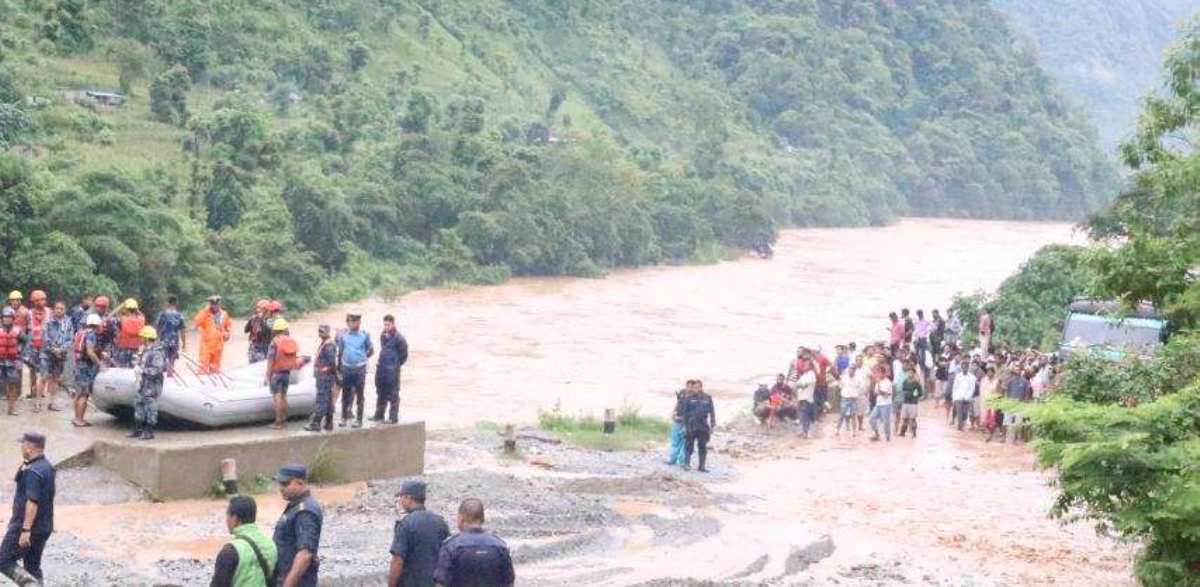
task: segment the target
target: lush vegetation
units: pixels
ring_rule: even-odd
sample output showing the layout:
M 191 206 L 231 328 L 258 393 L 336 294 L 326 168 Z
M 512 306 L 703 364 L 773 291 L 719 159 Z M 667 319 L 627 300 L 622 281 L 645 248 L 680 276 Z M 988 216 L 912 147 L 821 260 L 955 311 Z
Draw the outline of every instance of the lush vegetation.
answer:
M 994 0 L 994 4 L 1012 20 L 1014 28 L 1028 35 L 1039 50 L 1041 64 L 1061 83 L 1063 90 L 1091 113 L 1105 148 L 1115 149 L 1120 140 L 1128 136 L 1136 121 L 1142 96 L 1161 87 L 1160 65 L 1166 48 L 1176 36 L 1180 24 L 1200 8 L 1194 0 Z
M 951 308 L 959 314 L 964 326 L 964 340 L 969 344 L 975 344 L 978 317 L 985 307 L 995 319 L 998 328 L 994 337 L 995 343 L 1007 343 L 1013 348 L 1054 349 L 1060 337 L 1067 306 L 1075 297 L 1088 294 L 1094 289 L 1095 271 L 1086 261 L 1088 253 L 1085 247 L 1068 245 L 1050 245 L 1040 250 L 1013 275 L 1006 279 L 995 293 L 980 292 L 956 295 Z
M 637 408 L 625 405 L 616 416 L 616 426 L 614 434 L 604 434 L 603 429 L 603 421 L 592 415 L 567 415 L 558 410 L 539 412 L 538 419 L 540 428 L 555 434 L 567 442 L 585 448 L 600 450 L 633 450 L 660 443 L 669 435 L 670 425 L 665 419 L 642 416 Z
M 1068 362 L 1057 392 L 1047 401 L 1018 408 L 1031 417 L 1040 463 L 1055 470 L 1059 495 L 1052 513 L 1060 518 L 1093 520 L 1099 530 L 1139 541 L 1142 548 L 1135 571 L 1141 583 L 1154 587 L 1200 587 L 1200 333 L 1200 272 L 1200 155 L 1191 142 L 1200 130 L 1200 21 L 1195 21 L 1165 61 L 1169 93 L 1147 100 L 1132 139 L 1122 145 L 1122 153 L 1133 174 L 1131 186 L 1105 211 L 1088 222 L 1095 243 L 1087 249 L 1072 251 L 1074 261 L 1084 264 L 1078 276 L 1063 282 L 1132 304 L 1151 300 L 1171 318 L 1178 333 L 1155 358 L 1109 362 L 1097 357 L 1079 357 Z M 1001 292 L 994 304 L 1000 309 L 1020 302 L 1029 294 L 1025 291 Z M 1027 268 L 1014 280 L 1023 281 L 1037 277 Z M 1016 318 L 1000 318 L 1000 332 Z
M 0 194 L 8 222 L 0 235 L 0 270 L 4 288 L 47 288 L 56 296 L 95 290 L 153 300 L 175 291 L 189 302 L 219 290 L 240 310 L 253 298 L 270 294 L 299 309 L 378 291 L 449 281 L 496 281 L 512 274 L 596 275 L 613 266 L 718 258 L 725 251 L 772 240 L 779 225 L 879 224 L 905 213 L 979 217 L 1074 218 L 1103 206 L 1115 184 L 1114 170 L 1095 146 L 1095 137 L 986 2 L 708 0 L 704 2 L 342 0 L 0 0 Z M 121 106 L 102 105 L 83 90 L 116 89 L 130 94 Z

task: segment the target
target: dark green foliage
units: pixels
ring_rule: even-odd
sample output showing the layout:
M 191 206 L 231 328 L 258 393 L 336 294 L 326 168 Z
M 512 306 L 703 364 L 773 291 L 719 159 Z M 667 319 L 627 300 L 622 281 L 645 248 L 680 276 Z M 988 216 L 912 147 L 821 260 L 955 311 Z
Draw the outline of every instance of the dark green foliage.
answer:
M 72 53 L 90 49 L 93 44 L 93 26 L 89 19 L 88 0 L 44 0 L 41 4 L 41 20 L 37 30 L 39 37 L 51 41 L 61 52 Z
M 1110 357 L 1085 355 L 1073 358 L 1065 367 L 1058 393 L 1073 400 L 1107 405 L 1140 403 L 1153 400 L 1187 386 L 1200 377 L 1200 336 L 1177 336 L 1164 347 L 1159 356 L 1149 359 L 1130 357 L 1115 363 Z
M 155 78 L 150 87 L 151 109 L 157 119 L 166 123 L 181 126 L 186 123 L 190 114 L 187 105 L 187 95 L 191 88 L 191 80 L 187 71 L 182 65 L 176 65 L 164 71 Z

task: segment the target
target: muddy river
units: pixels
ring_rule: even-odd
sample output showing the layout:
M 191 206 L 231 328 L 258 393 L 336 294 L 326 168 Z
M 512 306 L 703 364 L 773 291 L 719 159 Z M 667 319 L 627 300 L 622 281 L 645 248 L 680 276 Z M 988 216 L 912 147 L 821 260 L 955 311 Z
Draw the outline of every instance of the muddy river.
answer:
M 883 338 L 889 309 L 945 307 L 955 292 L 993 289 L 1037 249 L 1049 243 L 1077 241 L 1071 225 L 912 219 L 882 228 L 793 230 L 782 233 L 773 260 L 745 259 L 705 266 L 661 267 L 614 271 L 603 279 L 541 278 L 516 279 L 500 286 L 418 291 L 395 301 L 371 300 L 341 306 L 298 320 L 300 333 L 315 333 L 317 323 L 342 324 L 345 311 L 361 311 L 367 330 L 377 334 L 383 314 L 395 313 L 413 352 L 403 374 L 401 417 L 426 420 L 433 428 L 462 426 L 480 420 L 528 422 L 547 409 L 600 414 L 604 408 L 631 405 L 656 415 L 668 409 L 682 380 L 699 377 L 721 404 L 734 399 L 741 408 L 746 393 L 781 369 L 799 342 L 829 348 L 837 342 Z M 733 414 L 717 405 L 722 421 Z

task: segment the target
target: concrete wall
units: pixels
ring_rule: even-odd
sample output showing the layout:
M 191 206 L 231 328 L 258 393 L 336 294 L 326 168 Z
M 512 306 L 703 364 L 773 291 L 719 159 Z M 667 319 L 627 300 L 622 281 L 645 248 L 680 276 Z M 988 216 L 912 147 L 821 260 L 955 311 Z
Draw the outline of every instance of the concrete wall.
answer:
M 348 482 L 423 474 L 426 435 L 424 421 L 320 434 L 292 435 L 243 441 L 217 441 L 204 443 L 156 445 L 152 443 L 98 441 L 94 447 L 95 462 L 120 474 L 126 479 L 148 491 L 154 498 L 163 500 L 204 497 L 220 479 L 220 462 L 227 458 L 236 458 L 239 477 L 244 484 L 259 475 L 273 476 L 283 464 L 303 463 L 311 468 L 319 452 L 339 482 Z

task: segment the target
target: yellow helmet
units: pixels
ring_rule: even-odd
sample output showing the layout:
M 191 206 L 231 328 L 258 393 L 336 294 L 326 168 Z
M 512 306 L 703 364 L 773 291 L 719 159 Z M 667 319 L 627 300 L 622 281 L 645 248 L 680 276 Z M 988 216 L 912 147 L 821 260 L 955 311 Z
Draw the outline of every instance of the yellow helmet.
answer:
M 272 329 L 275 332 L 279 332 L 288 330 L 289 326 L 288 322 L 284 318 L 279 318 L 274 321 Z
M 146 326 L 141 329 L 139 334 L 141 338 L 151 340 L 157 340 L 157 332 L 155 328 L 151 326 Z
M 137 301 L 133 298 L 129 298 L 124 301 L 122 305 L 123 309 L 128 310 L 135 310 L 139 309 L 139 305 Z
M 14 290 L 8 296 L 8 301 L 18 300 L 22 300 L 23 296 L 20 291 Z

